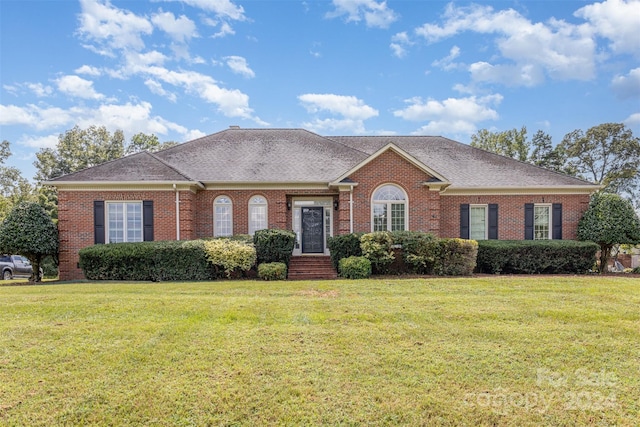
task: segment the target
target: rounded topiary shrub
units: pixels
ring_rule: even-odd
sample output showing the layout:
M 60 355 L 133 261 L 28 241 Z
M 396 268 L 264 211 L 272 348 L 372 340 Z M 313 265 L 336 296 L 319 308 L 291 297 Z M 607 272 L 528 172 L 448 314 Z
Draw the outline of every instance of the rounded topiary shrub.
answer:
M 360 256 L 352 256 L 350 257 L 344 258 L 339 261 L 339 270 L 340 276 L 349 279 L 362 279 L 370 277 L 372 273 L 372 269 L 371 262 L 367 258 Z
M 263 263 L 258 265 L 258 277 L 264 280 L 270 281 L 273 280 L 285 280 L 287 276 L 287 267 L 285 263 L 281 262 L 274 262 L 270 263 Z

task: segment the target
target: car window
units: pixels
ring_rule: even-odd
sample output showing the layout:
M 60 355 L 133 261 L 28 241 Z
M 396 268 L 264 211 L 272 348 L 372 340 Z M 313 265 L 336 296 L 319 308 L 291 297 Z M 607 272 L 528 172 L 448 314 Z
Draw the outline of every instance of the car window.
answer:
M 11 261 L 10 257 L 6 255 L 2 255 L 1 257 L 0 255 L 0 262 L 11 262 Z

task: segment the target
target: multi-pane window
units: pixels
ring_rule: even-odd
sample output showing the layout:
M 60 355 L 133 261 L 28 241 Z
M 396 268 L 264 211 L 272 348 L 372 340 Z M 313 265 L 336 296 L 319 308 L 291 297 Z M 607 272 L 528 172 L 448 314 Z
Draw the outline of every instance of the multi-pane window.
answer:
M 107 217 L 108 229 L 107 234 L 109 243 L 130 242 L 139 242 L 143 241 L 142 213 L 142 203 L 138 202 L 109 202 L 107 205 Z
M 372 227 L 373 231 L 401 231 L 406 230 L 407 214 L 407 203 L 406 196 L 403 190 L 396 186 L 388 184 L 381 187 L 376 190 L 373 196 L 372 205 Z
M 551 205 L 534 205 L 534 240 L 544 240 L 551 239 Z
M 229 236 L 233 236 L 232 208 L 232 203 L 230 198 L 226 196 L 219 196 L 214 201 L 214 237 Z
M 265 198 L 260 196 L 254 196 L 250 198 L 249 207 L 249 234 L 252 235 L 258 230 L 260 230 L 268 228 L 267 211 L 267 202 Z
M 470 208 L 470 219 L 469 223 L 470 229 L 469 237 L 473 240 L 483 240 L 487 239 L 487 206 L 475 206 L 471 205 Z

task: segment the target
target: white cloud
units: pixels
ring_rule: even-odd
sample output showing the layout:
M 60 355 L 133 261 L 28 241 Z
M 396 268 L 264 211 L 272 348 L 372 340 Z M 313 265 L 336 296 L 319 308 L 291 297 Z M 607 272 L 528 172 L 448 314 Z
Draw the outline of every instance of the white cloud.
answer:
M 127 49 L 140 50 L 145 47 L 142 36 L 152 34 L 153 26 L 146 18 L 138 16 L 131 12 L 112 6 L 109 2 L 105 3 L 95 0 L 80 0 L 81 10 L 79 17 L 80 25 L 78 29 L 78 34 L 89 42 L 95 42 L 98 46 L 90 45 L 95 52 L 105 55 L 111 54 L 111 49 Z
M 553 79 L 566 80 L 589 80 L 595 76 L 595 42 L 592 38 L 592 31 L 588 25 L 572 25 L 560 20 L 552 19 L 545 23 L 533 23 L 512 9 L 495 11 L 489 6 L 474 5 L 467 7 L 458 7 L 450 3 L 446 8 L 442 25 L 427 23 L 415 30 L 416 35 L 423 37 L 430 44 L 466 31 L 482 34 L 497 34 L 496 45 L 502 57 L 508 63 L 500 64 L 478 63 L 472 77 L 489 82 L 499 82 L 507 76 L 510 85 L 528 85 L 539 84 L 543 79 L 543 72 Z
M 460 48 L 457 46 L 453 46 L 450 50 L 449 55 L 439 60 L 433 61 L 432 66 L 441 68 L 446 71 L 452 70 L 460 67 L 460 64 L 455 63 L 454 60 L 459 57 L 460 53 Z
M 96 77 L 102 75 L 101 71 L 97 68 L 92 66 L 86 65 L 84 65 L 73 71 L 77 74 L 82 74 Z
M 92 81 L 86 80 L 74 75 L 68 75 L 58 78 L 56 81 L 58 88 L 58 90 L 70 96 L 79 98 L 99 100 L 104 98 L 105 96 L 95 91 Z
M 392 50 L 395 57 L 401 58 L 405 57 L 407 53 L 407 47 L 408 47 L 414 44 L 410 39 L 407 32 L 400 32 L 391 37 L 391 42 L 390 47 Z
M 170 12 L 163 12 L 161 11 L 151 17 L 152 23 L 165 32 L 174 40 L 179 43 L 184 43 L 197 35 L 195 23 L 186 16 L 182 15 L 177 19 L 174 14 Z
M 361 100 L 353 96 L 346 96 L 331 94 L 304 94 L 297 97 L 309 113 L 316 114 L 324 112 L 334 115 L 343 116 L 339 118 L 316 118 L 312 121 L 303 123 L 304 127 L 316 132 L 330 131 L 328 132 L 343 131 L 357 133 L 361 134 L 365 132 L 364 120 L 378 116 L 379 112 L 375 109 L 367 105 Z
M 57 144 L 59 139 L 58 134 L 52 134 L 50 135 L 42 136 L 24 135 L 16 142 L 20 145 L 36 148 L 55 148 Z
M 364 19 L 367 27 L 384 28 L 388 28 L 390 24 L 394 22 L 398 19 L 398 15 L 391 9 L 387 7 L 386 1 L 379 2 L 374 0 L 332 0 L 336 10 L 327 13 L 327 18 L 332 18 L 347 15 L 346 22 L 358 22 Z
M 25 125 L 33 128 L 37 130 L 42 130 L 51 129 L 72 123 L 72 116 L 68 111 L 55 107 L 43 107 L 32 104 L 28 104 L 27 106 L 23 107 L 12 105 L 0 105 L 0 125 Z
M 379 112 L 375 109 L 367 105 L 361 100 L 353 96 L 346 96 L 331 94 L 303 94 L 298 97 L 308 112 L 313 113 L 317 113 L 321 111 L 326 111 L 333 114 L 338 114 L 350 119 L 363 120 L 378 116 Z
M 586 6 L 576 11 L 574 15 L 589 21 L 595 32 L 599 35 L 610 40 L 612 50 L 617 53 L 629 53 L 640 57 L 640 37 L 638 33 L 640 26 L 640 0 L 608 0 L 600 3 L 595 3 Z
M 432 99 L 424 100 L 418 96 L 404 101 L 408 104 L 408 107 L 393 112 L 394 116 L 410 121 L 430 121 L 427 125 L 421 127 L 416 133 L 421 134 L 470 134 L 476 131 L 476 123 L 488 120 L 496 120 L 500 117 L 493 107 L 500 104 L 503 98 L 499 93 L 482 97 L 473 96 L 462 98 L 449 98 L 443 101 L 439 101 Z
M 240 56 L 228 56 L 224 58 L 228 67 L 235 73 L 242 75 L 245 77 L 250 78 L 256 77 L 254 71 L 250 69 L 245 58 Z
M 176 94 L 165 90 L 160 83 L 152 79 L 147 79 L 144 83 L 152 93 L 166 98 L 172 102 L 176 102 L 177 98 Z
M 37 96 L 40 97 L 44 97 L 49 96 L 53 93 L 53 89 L 49 86 L 48 85 L 44 85 L 41 83 L 26 83 L 27 87 Z
M 228 0 L 164 0 L 167 1 L 180 1 L 193 7 L 199 8 L 205 11 L 213 13 L 222 18 L 239 21 L 243 21 L 246 20 L 243 7 Z
M 228 35 L 233 35 L 236 33 L 235 32 L 229 23 L 225 22 L 221 22 L 220 25 L 220 30 L 212 35 L 212 38 L 220 38 L 224 37 Z M 211 21 L 210 25 L 213 26 L 217 26 L 218 24 L 217 22 L 213 21 Z
M 628 98 L 640 97 L 640 68 L 636 68 L 629 71 L 629 73 L 625 76 L 619 75 L 613 78 L 611 86 L 613 90 L 619 98 L 625 99 Z
M 633 113 L 623 121 L 624 124 L 628 126 L 636 126 L 636 125 L 640 126 L 640 113 Z

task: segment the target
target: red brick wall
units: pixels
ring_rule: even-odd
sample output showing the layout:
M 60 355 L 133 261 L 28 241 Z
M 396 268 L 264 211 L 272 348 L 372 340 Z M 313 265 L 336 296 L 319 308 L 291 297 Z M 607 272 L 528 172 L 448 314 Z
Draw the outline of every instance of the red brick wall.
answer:
M 483 204 L 498 203 L 498 238 L 502 240 L 524 240 L 524 203 L 562 203 L 563 239 L 576 239 L 577 224 L 588 206 L 590 195 L 514 195 L 492 196 L 448 196 L 444 193 L 440 198 L 442 208 L 441 237 L 460 237 L 460 204 Z
M 79 261 L 78 251 L 83 248 L 94 244 L 94 229 L 93 204 L 95 200 L 110 201 L 133 201 L 154 200 L 154 240 L 175 240 L 176 236 L 175 207 L 175 193 L 171 191 L 138 191 L 124 192 L 102 191 L 59 191 L 58 198 L 58 224 L 60 240 L 59 267 L 61 280 L 68 280 L 80 279 L 84 277 L 81 270 L 77 266 Z M 184 203 L 186 212 L 188 203 Z
M 383 184 L 394 184 L 402 188 L 408 196 L 408 202 L 409 230 L 431 232 L 438 234 L 440 230 L 440 197 L 439 192 L 429 190 L 423 183 L 431 177 L 393 151 L 386 151 L 354 173 L 349 178 L 358 183 L 354 190 L 354 232 L 368 232 L 372 231 L 371 218 L 371 199 L 374 191 Z

